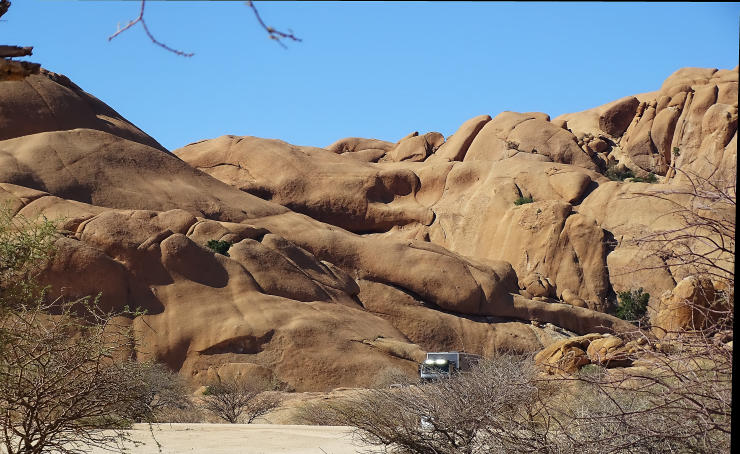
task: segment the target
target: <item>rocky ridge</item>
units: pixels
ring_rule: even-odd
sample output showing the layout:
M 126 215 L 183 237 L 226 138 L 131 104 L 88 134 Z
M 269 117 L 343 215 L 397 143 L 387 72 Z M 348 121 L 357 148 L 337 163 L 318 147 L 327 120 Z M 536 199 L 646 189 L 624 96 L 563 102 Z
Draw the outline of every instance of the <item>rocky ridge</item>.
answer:
M 686 277 L 680 267 L 660 272 L 632 272 L 637 263 L 652 260 L 626 240 L 675 224 L 670 206 L 638 195 L 651 185 L 611 181 L 603 175 L 609 167 L 630 168 L 637 176 L 654 173 L 665 188 L 686 184 L 681 174 L 668 173 L 667 162 L 683 170 L 706 174 L 713 163 L 731 167 L 736 162 L 738 71 L 685 68 L 671 75 L 656 92 L 625 98 L 590 110 L 551 119 L 547 114 L 506 112 L 469 119 L 449 139 L 436 132 L 410 134 L 396 143 L 360 138 L 344 138 L 325 148 L 294 146 L 278 140 L 230 136 L 197 142 L 171 152 L 66 77 L 46 71 L 0 84 L 0 195 L 19 216 L 61 218 L 57 255 L 43 277 L 52 298 L 102 294 L 100 304 L 107 309 L 138 307 L 147 310 L 144 354 L 203 381 L 212 375 L 257 374 L 283 381 L 299 391 L 369 386 L 378 372 L 391 368 L 413 373 L 426 351 L 461 350 L 487 355 L 501 349 L 536 352 L 568 337 L 634 329 L 610 314 L 615 292 L 643 286 L 657 315 L 661 295 Z M 203 247 L 211 239 L 233 243 L 226 257 Z M 533 203 L 515 205 L 519 198 L 533 198 Z M 586 346 L 578 358 L 595 356 Z

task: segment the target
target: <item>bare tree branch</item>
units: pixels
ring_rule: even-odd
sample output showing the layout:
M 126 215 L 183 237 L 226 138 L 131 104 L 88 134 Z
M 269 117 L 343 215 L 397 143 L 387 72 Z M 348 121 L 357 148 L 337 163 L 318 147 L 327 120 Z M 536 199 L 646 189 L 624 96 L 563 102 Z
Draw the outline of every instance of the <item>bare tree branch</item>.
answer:
M 120 23 L 117 32 L 110 36 L 107 41 L 109 41 L 132 27 L 136 24 L 140 22 L 147 36 L 151 39 L 153 43 L 169 51 L 181 56 L 188 57 L 192 57 L 195 53 L 186 53 L 182 51 L 174 49 L 155 39 L 148 29 L 144 19 L 144 13 L 146 0 L 142 0 L 140 14 L 135 20 L 131 21 L 124 27 L 120 29 Z M 289 39 L 294 41 L 301 42 L 302 40 L 294 36 L 292 30 L 288 30 L 289 33 L 279 31 L 265 24 L 252 1 L 247 1 L 246 5 L 252 9 L 259 23 L 268 33 L 269 38 L 276 41 L 279 45 L 286 49 L 288 48 L 280 39 Z M 0 0 L 0 13 L 4 13 L 7 8 L 10 4 L 7 0 Z
M 6 0 L 0 0 L 0 17 L 2 17 L 8 10 L 11 4 L 10 1 Z
M 280 45 L 287 50 L 287 46 L 279 40 L 285 38 L 290 39 L 294 41 L 300 42 L 303 40 L 294 36 L 292 30 L 287 30 L 291 33 L 286 33 L 276 30 L 272 27 L 267 26 L 260 17 L 259 13 L 254 5 L 253 1 L 247 1 L 246 5 L 252 9 L 260 25 L 268 32 L 269 38 L 274 40 Z
M 145 0 L 142 0 L 140 14 L 134 21 L 130 21 L 123 29 L 119 28 L 116 33 L 109 37 L 108 40 L 109 41 L 130 28 L 140 21 L 147 36 L 151 39 L 154 44 L 158 45 L 163 48 L 178 55 L 186 57 L 192 57 L 195 53 L 186 53 L 182 51 L 171 48 L 163 43 L 160 42 L 155 39 L 148 29 L 145 22 L 144 18 Z

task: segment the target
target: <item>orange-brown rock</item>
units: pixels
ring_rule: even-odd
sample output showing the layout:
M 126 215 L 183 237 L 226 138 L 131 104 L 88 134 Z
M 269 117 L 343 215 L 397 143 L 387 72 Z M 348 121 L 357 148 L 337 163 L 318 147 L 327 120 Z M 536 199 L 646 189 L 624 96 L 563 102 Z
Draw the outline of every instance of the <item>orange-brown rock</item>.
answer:
M 0 141 L 43 132 L 68 130 L 83 128 L 102 131 L 167 152 L 159 143 L 136 127 L 107 105 L 84 91 L 65 76 L 41 69 L 41 74 L 32 75 L 21 80 L 1 82 L 3 87 L 0 91 L 0 104 L 3 108 L 0 112 Z
M 630 355 L 629 348 L 621 338 L 617 336 L 605 336 L 598 339 L 593 339 L 588 346 L 587 353 L 589 360 L 594 364 L 606 367 L 626 367 L 632 365 L 632 358 Z
M 660 90 L 625 98 L 583 112 L 561 115 L 552 122 L 567 121 L 569 129 L 597 135 L 602 131 L 611 142 L 606 152 L 618 145 L 626 153 L 622 156 L 615 155 L 619 162 L 641 175 L 645 175 L 649 172 L 664 175 L 680 184 L 687 183 L 682 172 L 677 173 L 669 169 L 669 165 L 678 166 L 682 171 L 694 172 L 705 176 L 709 174 L 714 166 L 728 167 L 736 160 L 736 146 L 733 141 L 737 128 L 731 112 L 720 125 L 713 128 L 703 128 L 703 119 L 711 106 L 724 104 L 730 106 L 737 102 L 738 80 L 738 71 L 697 68 L 682 68 L 666 79 Z M 620 128 L 616 128 L 611 119 L 620 118 Z M 671 156 L 674 148 L 680 149 L 679 155 Z M 709 115 L 714 119 L 720 106 Z M 592 144 L 583 144 L 594 150 Z M 722 133 L 712 133 L 719 128 Z
M 716 306 L 716 296 L 714 286 L 709 279 L 690 276 L 680 281 L 673 290 L 665 293 L 661 296 L 657 312 L 652 316 L 653 333 L 659 338 L 680 336 L 681 332 L 703 329 L 706 319 L 707 309 Z
M 531 326 L 515 320 L 480 316 L 461 317 L 457 315 L 429 308 L 429 304 L 402 290 L 382 283 L 359 280 L 361 291 L 358 297 L 367 310 L 389 321 L 413 342 L 428 351 L 461 351 L 488 356 L 499 351 L 534 352 L 544 347 Z
M 449 139 L 446 143 L 444 143 L 430 159 L 432 161 L 462 161 L 465 157 L 468 150 L 477 135 L 486 124 L 491 121 L 490 115 L 481 115 L 466 121 Z
M 626 130 L 635 115 L 639 102 L 637 98 L 630 96 L 619 100 L 615 102 L 599 116 L 599 128 L 608 134 L 614 136 L 621 136 Z
M 583 366 L 590 363 L 589 357 L 586 352 L 592 342 L 603 337 L 599 334 L 588 334 L 588 335 L 570 338 L 558 341 L 538 353 L 535 357 L 535 363 L 543 367 L 546 372 L 550 374 L 565 374 L 577 372 Z
M 573 135 L 568 131 L 534 114 L 522 114 L 514 112 L 503 112 L 485 125 L 478 134 L 465 155 L 464 162 L 479 161 L 497 161 L 520 154 L 535 154 L 544 156 L 550 161 L 567 164 L 572 164 L 596 171 L 598 167 L 578 146 Z
M 556 297 L 556 288 L 552 281 L 538 273 L 532 273 L 522 278 L 520 285 L 531 295 L 535 297 Z
M 601 175 L 607 162 L 638 172 L 659 172 L 669 159 L 679 168 L 706 174 L 708 160 L 732 169 L 737 151 L 737 70 L 687 70 L 674 73 L 659 91 L 638 95 L 549 121 L 547 114 L 505 112 L 492 119 L 486 115 L 468 120 L 446 143 L 440 133 L 411 134 L 396 143 L 349 137 L 324 148 L 298 147 L 277 140 L 227 136 L 188 145 L 171 154 L 109 108 L 61 76 L 47 72 L 20 82 L 0 82 L 0 132 L 0 196 L 20 216 L 58 218 L 65 235 L 57 241 L 58 253 L 42 277 L 51 287 L 50 298 L 101 294 L 101 307 L 114 310 L 124 306 L 146 308 L 147 337 L 142 357 L 152 357 L 181 372 L 202 378 L 251 374 L 285 382 L 302 391 L 371 385 L 375 371 L 396 367 L 413 374 L 426 350 L 457 350 L 488 354 L 504 348 L 526 353 L 549 347 L 539 361 L 551 369 L 577 370 L 585 360 L 617 364 L 628 345 L 592 334 L 635 330 L 632 325 L 606 314 L 613 292 L 642 287 L 652 295 L 651 306 L 663 325 L 685 329 L 693 313 L 659 311 L 658 296 L 686 276 L 687 268 L 670 264 L 632 244 L 639 236 L 680 225 L 672 210 L 688 201 L 675 193 L 662 200 L 643 196 L 643 190 L 680 188 L 681 176 L 667 175 L 670 186 L 610 181 Z M 590 341 L 565 341 L 535 323 L 561 327 Z M 203 246 L 212 239 L 233 243 L 225 257 Z M 671 298 L 699 298 L 679 283 Z M 44 108 L 35 90 L 51 100 Z M 661 308 L 673 307 L 669 297 Z
M 564 289 L 561 296 L 563 301 L 573 306 L 585 308 L 589 308 L 588 304 L 573 291 L 569 289 Z
M 350 230 L 359 232 L 385 230 L 395 225 L 402 225 L 416 222 L 427 225 L 432 221 L 434 214 L 415 199 L 421 187 L 419 178 L 413 171 L 403 168 L 382 167 L 376 164 L 355 161 L 319 148 L 293 146 L 281 141 L 251 137 L 224 136 L 190 145 L 175 151 L 176 155 L 194 167 L 235 186 L 245 192 L 284 206 L 318 220 Z M 327 191 L 327 184 L 333 190 Z
M 368 139 L 352 137 L 350 138 L 341 139 L 326 147 L 327 150 L 335 154 L 354 153 L 358 153 L 370 150 L 380 150 L 384 152 L 388 152 L 392 150 L 395 145 L 392 143 L 375 139 Z
M 389 153 L 389 160 L 395 162 L 420 162 L 424 160 L 442 146 L 445 142 L 444 136 L 436 132 L 431 132 L 420 136 L 418 135 L 402 139 L 395 146 Z

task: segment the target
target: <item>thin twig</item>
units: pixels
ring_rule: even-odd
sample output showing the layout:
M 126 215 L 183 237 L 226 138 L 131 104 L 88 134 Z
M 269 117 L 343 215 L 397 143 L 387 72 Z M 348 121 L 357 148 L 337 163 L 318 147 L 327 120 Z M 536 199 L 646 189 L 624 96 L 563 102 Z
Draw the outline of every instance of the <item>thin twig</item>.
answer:
M 287 30 L 291 33 L 286 33 L 276 30 L 272 27 L 267 26 L 263 21 L 260 16 L 257 10 L 252 1 L 247 1 L 245 4 L 253 10 L 258 21 L 261 26 L 268 32 L 269 38 L 274 40 L 285 49 L 287 49 L 286 45 L 280 41 L 282 38 L 286 38 L 290 39 L 294 41 L 300 42 L 303 40 L 294 36 L 292 30 Z
M 147 28 L 144 18 L 145 0 L 142 0 L 140 14 L 134 21 L 130 21 L 124 28 L 120 29 L 114 34 L 108 38 L 108 42 L 137 23 L 141 22 L 145 32 L 154 44 L 158 45 L 167 50 L 181 56 L 188 57 L 192 57 L 195 53 L 186 53 L 182 51 L 171 48 L 163 43 L 156 40 Z

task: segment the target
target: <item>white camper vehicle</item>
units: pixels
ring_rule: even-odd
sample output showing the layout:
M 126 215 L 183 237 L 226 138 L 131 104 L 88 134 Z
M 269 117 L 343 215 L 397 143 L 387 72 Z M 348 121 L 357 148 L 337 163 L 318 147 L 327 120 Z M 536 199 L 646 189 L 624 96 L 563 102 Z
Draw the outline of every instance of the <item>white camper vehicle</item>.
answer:
M 477 355 L 454 351 L 450 352 L 431 352 L 426 354 L 426 359 L 419 367 L 420 379 L 428 381 L 443 378 L 448 378 L 458 372 L 462 372 L 470 370 L 481 358 Z

